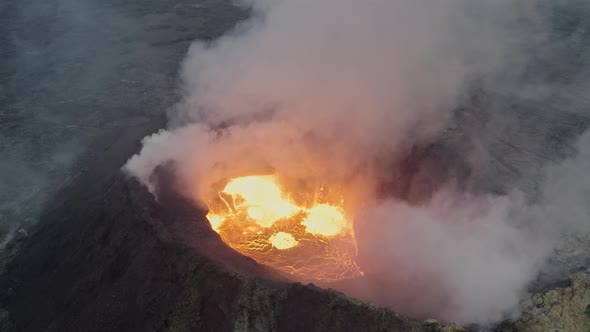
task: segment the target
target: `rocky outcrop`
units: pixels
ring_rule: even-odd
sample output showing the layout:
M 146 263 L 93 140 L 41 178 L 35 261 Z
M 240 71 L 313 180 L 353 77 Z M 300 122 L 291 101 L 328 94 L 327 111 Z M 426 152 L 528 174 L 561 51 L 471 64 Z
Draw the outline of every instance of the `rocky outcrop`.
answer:
M 523 301 L 521 305 L 522 311 L 521 315 L 517 318 L 513 320 L 505 322 L 496 331 L 509 332 L 517 331 L 522 332 L 554 331 L 565 332 L 590 331 L 590 272 L 581 272 L 576 274 L 564 285 L 559 285 L 556 287 L 533 295 L 529 298 Z

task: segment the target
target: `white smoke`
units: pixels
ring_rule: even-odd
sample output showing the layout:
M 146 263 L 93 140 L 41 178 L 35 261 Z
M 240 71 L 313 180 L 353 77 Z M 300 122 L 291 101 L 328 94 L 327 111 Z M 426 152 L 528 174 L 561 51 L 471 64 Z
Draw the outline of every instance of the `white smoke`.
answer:
M 446 128 L 471 79 L 484 76 L 489 83 L 506 80 L 503 69 L 509 67 L 514 77 L 524 70 L 530 46 L 545 38 L 548 26 L 538 1 L 396 0 L 297 0 L 250 0 L 254 17 L 212 43 L 194 42 L 182 70 L 186 98 L 171 116 L 171 127 L 145 139 L 143 150 L 129 161 L 125 168 L 151 186 L 149 178 L 156 166 L 173 159 L 186 192 L 197 199 L 205 197 L 212 184 L 230 177 L 268 170 L 296 179 L 342 183 L 357 203 L 355 225 L 359 246 L 359 264 L 385 282 L 351 290 L 352 294 L 419 316 L 430 315 L 463 323 L 495 321 L 515 311 L 527 284 L 534 278 L 564 232 L 579 229 L 587 231 L 588 211 L 582 201 L 586 178 L 577 160 L 550 170 L 542 200 L 531 206 L 515 191 L 503 197 L 463 193 L 459 189 L 443 188 L 432 199 L 417 206 L 393 199 L 376 199 L 375 187 L 381 180 L 379 166 L 403 158 L 412 146 L 433 140 Z M 395 285 L 400 280 L 409 280 L 403 290 Z M 587 151 L 578 157 L 587 163 Z M 407 298 L 406 308 L 399 306 Z

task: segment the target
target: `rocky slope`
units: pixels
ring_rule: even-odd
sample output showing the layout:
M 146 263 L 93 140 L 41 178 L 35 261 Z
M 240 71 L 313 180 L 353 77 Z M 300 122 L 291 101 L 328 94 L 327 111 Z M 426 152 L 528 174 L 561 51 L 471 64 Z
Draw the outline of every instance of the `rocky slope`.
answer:
M 516 319 L 504 322 L 496 331 L 508 332 L 519 331 L 526 332 L 549 331 L 590 331 L 590 273 L 586 271 L 575 274 L 562 285 L 557 285 L 550 289 L 533 295 L 528 299 L 524 300 L 521 305 L 522 309 L 521 315 Z

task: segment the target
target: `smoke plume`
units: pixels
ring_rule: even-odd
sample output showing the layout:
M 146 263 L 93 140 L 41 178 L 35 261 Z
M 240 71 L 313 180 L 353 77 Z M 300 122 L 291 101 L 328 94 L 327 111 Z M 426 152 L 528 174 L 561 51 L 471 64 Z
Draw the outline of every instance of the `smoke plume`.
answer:
M 475 84 L 481 88 L 486 99 L 518 99 L 534 104 L 559 98 L 569 111 L 580 105 L 568 85 L 581 85 L 575 78 L 557 87 L 531 73 L 531 60 L 540 46 L 547 56 L 557 54 L 564 46 L 553 43 L 553 7 L 532 0 L 470 1 L 465 0 L 369 1 L 343 0 L 252 0 L 242 4 L 250 6 L 252 17 L 224 36 L 212 42 L 194 42 L 190 49 L 182 70 L 185 98 L 170 115 L 170 127 L 144 139 L 142 151 L 128 162 L 125 169 L 151 187 L 150 176 L 157 165 L 174 160 L 183 191 L 198 201 L 205 198 L 215 183 L 232 177 L 271 171 L 285 177 L 313 183 L 340 184 L 344 189 L 349 212 L 354 214 L 360 266 L 370 275 L 378 276 L 373 282 L 340 288 L 351 294 L 420 317 L 430 316 L 463 323 L 496 321 L 516 312 L 519 299 L 566 232 L 588 230 L 588 211 L 582 201 L 586 180 L 581 163 L 588 163 L 588 135 L 584 136 L 577 158 L 548 168 L 517 164 L 518 175 L 534 169 L 534 182 L 538 187 L 532 202 L 527 188 L 503 181 L 501 194 L 472 189 L 457 182 L 472 183 L 495 182 L 490 177 L 496 141 L 518 131 L 519 118 L 507 104 L 488 102 L 485 112 L 474 111 L 469 114 L 485 117 L 485 125 L 476 128 L 456 117 L 456 110 L 467 104 Z M 380 183 L 395 181 L 389 171 L 415 147 L 448 139 L 448 128 L 458 128 L 466 140 L 454 148 L 474 171 L 463 179 L 447 179 L 426 198 L 412 203 L 391 195 L 377 194 Z M 536 133 L 540 136 L 519 136 L 521 148 L 535 152 L 540 140 L 551 133 Z

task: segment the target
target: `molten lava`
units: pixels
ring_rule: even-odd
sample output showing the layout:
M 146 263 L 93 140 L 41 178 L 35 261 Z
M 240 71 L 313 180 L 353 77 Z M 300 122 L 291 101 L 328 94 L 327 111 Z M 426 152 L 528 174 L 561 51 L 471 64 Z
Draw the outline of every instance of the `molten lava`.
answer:
M 282 250 L 291 248 L 297 245 L 298 243 L 292 235 L 288 233 L 283 232 L 279 232 L 269 237 L 269 241 L 272 245 L 274 247 Z
M 207 217 L 212 227 L 228 245 L 243 254 L 253 258 L 257 261 L 293 275 L 304 281 L 333 281 L 355 277 L 363 274 L 355 263 L 356 245 L 351 223 L 341 206 L 342 202 L 325 196 L 323 188 L 310 192 L 299 192 L 291 197 L 284 192 L 273 175 L 240 177 L 230 180 L 216 198 L 212 198 L 208 203 L 210 211 Z M 293 197 L 300 198 L 297 202 Z

